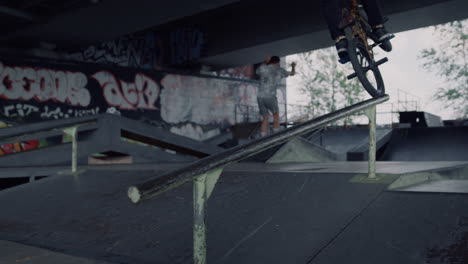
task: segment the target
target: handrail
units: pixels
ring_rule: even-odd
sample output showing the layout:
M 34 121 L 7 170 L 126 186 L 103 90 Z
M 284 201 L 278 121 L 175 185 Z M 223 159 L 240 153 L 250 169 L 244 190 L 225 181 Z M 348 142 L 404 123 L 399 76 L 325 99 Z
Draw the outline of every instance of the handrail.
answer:
M 170 190 L 195 179 L 201 175 L 249 157 L 255 154 L 285 142 L 293 137 L 298 136 L 343 118 L 347 116 L 367 109 L 389 100 L 388 94 L 383 96 L 367 100 L 322 116 L 257 140 L 251 142 L 247 144 L 233 148 L 197 161 L 183 168 L 172 171 L 155 178 L 134 186 L 130 186 L 128 190 L 128 197 L 134 203 L 138 203 L 143 200 L 150 198 Z
M 15 126 L 4 128 L 0 130 L 0 138 L 11 138 L 27 134 L 38 133 L 36 132 L 47 131 L 57 129 L 61 129 L 77 125 L 83 125 L 92 122 L 96 122 L 100 117 L 106 114 L 99 114 L 97 115 L 87 116 L 81 117 L 77 117 L 66 119 L 50 120 L 43 122 L 24 124 L 20 124 Z
M 29 133 L 26 131 L 23 135 L 11 137 L 5 137 L 7 138 L 0 137 L 0 145 L 7 144 L 12 144 L 18 142 L 22 142 L 30 140 L 36 140 L 54 137 L 55 136 L 59 136 L 63 135 L 63 130 L 75 126 L 80 126 L 80 132 L 96 130 L 99 126 L 94 122 L 88 122 L 86 123 L 79 123 L 75 125 L 70 125 L 65 127 L 42 131 Z

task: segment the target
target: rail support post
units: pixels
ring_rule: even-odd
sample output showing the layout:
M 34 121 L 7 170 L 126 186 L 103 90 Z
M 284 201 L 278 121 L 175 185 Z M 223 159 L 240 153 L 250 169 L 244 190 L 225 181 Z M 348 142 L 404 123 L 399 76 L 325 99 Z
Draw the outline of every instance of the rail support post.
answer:
M 368 178 L 371 179 L 375 179 L 376 177 L 376 106 L 374 105 L 367 109 L 365 112 L 369 120 L 369 143 L 368 164 Z
M 217 168 L 202 174 L 193 180 L 193 199 L 194 215 L 193 238 L 193 250 L 194 264 L 205 264 L 206 262 L 207 249 L 206 248 L 206 210 L 207 202 L 222 172 L 222 168 Z
M 71 137 L 72 143 L 72 173 L 76 173 L 77 171 L 77 150 L 78 152 L 77 146 L 78 142 L 77 141 L 77 132 L 78 126 L 73 126 L 75 127 L 66 128 L 63 130 L 64 134 L 70 137 Z

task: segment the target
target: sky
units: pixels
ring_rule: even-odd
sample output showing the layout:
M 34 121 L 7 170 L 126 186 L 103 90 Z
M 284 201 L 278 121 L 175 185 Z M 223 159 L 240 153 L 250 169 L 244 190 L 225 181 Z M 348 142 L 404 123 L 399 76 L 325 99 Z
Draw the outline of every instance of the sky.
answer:
M 430 27 L 397 33 L 395 38 L 392 39 L 393 51 L 389 53 L 379 51 L 379 55 L 388 57 L 388 62 L 379 67 L 385 82 L 386 87 L 386 91 L 390 96 L 390 102 L 378 107 L 377 111 L 382 113 L 378 115 L 378 122 L 383 123 L 392 123 L 391 114 L 383 114 L 383 112 L 390 112 L 393 103 L 393 110 L 397 109 L 398 98 L 402 101 L 419 101 L 419 110 L 439 115 L 445 120 L 454 118 L 454 112 L 450 109 L 446 109 L 442 102 L 435 101 L 431 98 L 436 92 L 438 88 L 444 85 L 443 80 L 434 74 L 425 70 L 421 67 L 422 61 L 417 58 L 423 49 L 433 47 L 437 47 L 437 38 L 433 35 L 433 31 Z M 297 76 L 288 78 L 287 83 L 287 96 L 289 104 L 306 104 L 306 99 L 299 91 L 300 88 L 297 83 Z M 297 60 L 295 54 L 287 57 L 287 63 Z M 392 122 L 396 122 L 398 117 L 394 114 Z M 408 111 L 415 110 L 415 103 L 413 107 Z

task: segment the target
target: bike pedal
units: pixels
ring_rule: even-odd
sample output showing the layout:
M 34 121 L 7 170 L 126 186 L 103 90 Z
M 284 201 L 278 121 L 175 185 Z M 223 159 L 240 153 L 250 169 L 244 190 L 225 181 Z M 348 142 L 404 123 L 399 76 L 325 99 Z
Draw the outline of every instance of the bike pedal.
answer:
M 349 60 L 351 59 L 347 58 L 346 59 L 340 58 L 339 60 L 340 65 L 341 64 L 345 64 L 351 61 Z
M 384 63 L 388 62 L 388 58 L 386 57 L 374 63 L 374 66 L 379 66 L 383 64 Z
M 357 73 L 354 73 L 348 76 L 347 77 L 348 80 L 350 80 L 356 77 L 357 77 Z

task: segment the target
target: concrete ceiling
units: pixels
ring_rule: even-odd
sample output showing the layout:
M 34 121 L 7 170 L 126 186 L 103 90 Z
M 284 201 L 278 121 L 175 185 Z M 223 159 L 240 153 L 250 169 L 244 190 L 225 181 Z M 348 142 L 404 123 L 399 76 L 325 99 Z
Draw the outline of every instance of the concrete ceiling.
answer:
M 72 47 L 78 47 L 113 39 L 120 36 L 140 31 L 201 12 L 233 3 L 239 0 L 174 0 L 166 1 L 144 0 L 133 1 L 127 0 L 4 0 L 0 2 L 0 24 L 9 30 L 3 30 L 0 43 L 25 47 L 34 46 L 41 42 L 55 43 L 59 46 Z
M 39 42 L 54 43 L 60 48 L 75 49 L 152 28 L 168 28 L 182 24 L 187 24 L 201 29 L 206 35 L 207 41 L 201 63 L 212 66 L 217 69 L 244 65 L 259 62 L 267 55 L 275 54 L 283 56 L 325 47 L 332 45 L 320 8 L 320 0 L 290 0 L 286 1 L 266 0 L 172 0 L 168 1 L 140 0 L 136 1 L 122 0 L 0 0 L 0 45 L 12 48 L 26 48 L 37 47 Z M 468 0 L 393 0 L 382 2 L 384 11 L 390 19 L 387 27 L 394 32 L 399 32 L 468 17 Z
M 262 5 L 263 0 L 259 0 L 255 3 L 245 4 L 237 4 L 236 9 L 232 6 L 224 8 L 232 10 L 218 11 L 214 12 L 208 20 L 201 17 L 197 18 L 207 32 L 211 33 L 206 56 L 200 61 L 215 68 L 223 68 L 256 63 L 263 60 L 265 56 L 273 54 L 284 56 L 326 47 L 332 45 L 328 30 L 319 7 L 319 0 L 312 1 L 294 0 L 289 0 L 286 5 L 269 5 L 270 10 L 265 14 L 259 15 Z M 394 33 L 462 19 L 468 18 L 468 0 L 393 0 L 391 1 L 381 1 L 385 13 L 390 20 L 387 24 L 388 29 Z M 206 22 L 210 20 L 221 21 L 215 25 Z M 221 15 L 228 18 L 220 20 Z M 277 17 L 270 15 L 278 13 Z

